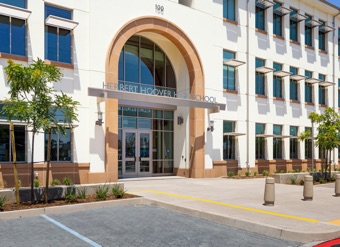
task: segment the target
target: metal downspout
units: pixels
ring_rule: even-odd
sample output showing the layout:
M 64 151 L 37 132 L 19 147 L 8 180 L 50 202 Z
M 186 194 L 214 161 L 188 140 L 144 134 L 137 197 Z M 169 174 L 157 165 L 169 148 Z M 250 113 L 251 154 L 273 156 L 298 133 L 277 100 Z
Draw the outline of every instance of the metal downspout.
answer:
M 251 1 L 247 0 L 247 51 L 246 49 L 247 55 L 247 81 L 246 85 L 247 91 L 247 115 L 246 119 L 247 127 L 247 149 L 246 147 L 247 153 L 247 162 L 246 160 L 247 171 L 249 171 L 250 166 L 249 161 L 250 163 L 250 150 L 249 152 L 250 146 L 250 104 L 249 85 L 249 70 L 250 64 L 249 66 L 250 54 L 249 48 L 250 46 L 250 39 L 249 41 L 250 33 L 250 17 L 249 19 L 250 13 L 250 8 L 249 6 L 250 2 Z

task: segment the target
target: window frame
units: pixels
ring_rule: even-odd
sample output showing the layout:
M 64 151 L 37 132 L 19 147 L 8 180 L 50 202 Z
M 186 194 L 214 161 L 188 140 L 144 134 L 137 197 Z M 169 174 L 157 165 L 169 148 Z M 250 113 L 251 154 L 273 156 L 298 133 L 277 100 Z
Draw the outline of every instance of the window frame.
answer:
M 305 45 L 310 46 L 308 47 L 313 47 L 313 27 L 312 27 L 308 25 L 307 26 L 307 22 L 312 19 L 313 19 L 313 16 L 306 14 L 305 14 L 307 18 L 306 20 L 305 18 L 305 39 L 304 41 Z
M 327 93 L 327 88 L 326 86 L 318 85 L 318 92 L 319 104 L 322 105 L 326 105 L 327 101 L 326 103 Z M 319 74 L 319 80 L 321 81 L 325 81 L 326 79 L 326 75 L 322 74 Z
M 290 136 L 294 138 L 290 138 L 290 159 L 298 159 L 299 157 L 299 143 L 297 137 L 299 127 L 297 126 L 290 126 Z
M 60 160 L 60 140 L 61 136 L 66 137 L 59 132 L 54 129 L 56 128 L 52 128 L 52 131 L 51 136 L 56 135 L 57 137 L 57 145 L 56 143 L 57 151 L 57 158 L 56 160 L 52 159 L 52 144 L 51 147 L 51 162 L 60 163 L 72 163 L 73 161 L 73 141 L 74 143 L 73 136 L 73 129 L 71 128 L 66 128 L 66 131 L 69 130 L 70 150 L 69 148 L 70 154 L 70 159 L 68 160 Z M 48 136 L 48 132 L 45 132 L 44 135 L 44 160 L 47 161 L 47 154 Z
M 266 31 L 266 9 L 264 9 L 258 6 L 256 6 L 255 13 L 255 19 L 256 17 L 255 23 L 255 27 L 259 30 Z M 258 14 L 261 13 L 261 15 Z
M 266 154 L 265 156 L 266 150 L 266 141 L 264 137 L 259 137 L 255 136 L 255 159 L 258 160 L 265 160 L 266 158 Z M 255 123 L 255 129 L 256 135 L 261 134 L 265 134 L 266 124 L 262 123 Z M 258 131 L 258 126 L 263 126 L 262 130 L 260 131 Z
M 277 36 L 283 37 L 283 16 L 279 15 L 274 12 L 273 13 L 273 34 Z M 274 1 L 275 5 L 274 3 L 273 9 L 275 9 L 280 6 L 282 6 L 282 4 L 278 2 Z
M 273 136 L 274 134 L 273 141 L 273 159 L 277 160 L 280 159 L 280 160 L 283 159 L 283 145 L 282 132 L 283 126 L 281 125 L 273 125 Z M 280 133 L 275 133 L 275 127 L 280 127 Z
M 223 89 L 226 90 L 237 91 L 236 88 L 236 67 L 229 65 L 227 65 L 223 64 Z M 223 50 L 223 60 L 234 59 L 235 59 L 236 55 L 236 53 L 232 51 L 227 50 Z
M 259 72 L 255 71 L 255 93 L 258 95 L 266 96 L 266 77 L 264 73 Z M 265 66 L 265 60 L 260 58 L 255 58 L 255 66 L 256 68 L 260 67 Z
M 23 134 L 24 140 L 24 159 L 22 160 L 18 160 L 18 151 L 17 154 L 17 163 L 26 163 L 27 161 L 27 133 L 26 135 L 27 130 L 27 126 L 23 124 L 19 124 L 15 123 L 14 125 L 15 139 L 19 138 L 17 137 L 19 136 L 15 133 L 20 130 L 16 130 L 16 127 L 24 127 L 24 136 Z M 1 161 L 0 159 L 0 163 L 13 163 L 12 150 L 12 138 L 10 132 L 10 125 L 7 123 L 1 123 L 0 126 L 7 126 L 8 128 L 8 149 L 9 147 L 8 154 L 8 161 L 5 160 Z M 18 143 L 16 140 L 16 148 L 18 144 Z M 0 145 L 0 146 L 4 144 L 6 145 L 6 143 L 4 143 Z
M 312 151 L 313 153 L 312 148 L 313 148 L 312 143 L 312 139 L 310 138 L 306 138 L 304 142 L 305 142 L 305 159 L 312 159 Z M 310 130 L 311 134 L 312 132 L 312 128 L 310 127 L 305 127 L 305 131 Z
M 236 137 L 232 135 L 223 135 L 223 160 L 236 160 Z M 235 132 L 236 124 L 236 122 L 234 121 L 223 121 L 223 134 L 226 133 Z M 231 129 L 226 129 L 226 124 L 231 124 Z
M 290 18 L 290 29 L 289 27 L 290 33 L 290 40 L 292 40 L 296 42 L 299 42 L 299 22 L 295 21 Z M 294 14 L 298 13 L 298 10 L 291 8 L 292 12 L 291 11 L 290 16 L 294 15 Z M 293 32 L 292 31 L 292 26 L 293 24 L 293 29 L 295 25 L 295 30 L 297 31 Z M 292 37 L 292 33 L 295 34 L 296 38 Z
M 226 20 L 235 21 L 236 23 L 236 0 L 223 0 L 223 19 Z M 233 9 L 232 13 L 230 12 L 230 8 L 234 8 Z M 230 6 L 231 5 L 233 6 Z
M 327 23 L 324 21 L 319 19 L 319 22 L 323 23 L 319 25 L 318 28 L 319 28 L 318 39 L 319 47 L 318 47 L 320 51 L 325 51 L 326 53 L 327 47 L 327 37 L 326 33 L 321 31 L 320 27 L 324 26 Z

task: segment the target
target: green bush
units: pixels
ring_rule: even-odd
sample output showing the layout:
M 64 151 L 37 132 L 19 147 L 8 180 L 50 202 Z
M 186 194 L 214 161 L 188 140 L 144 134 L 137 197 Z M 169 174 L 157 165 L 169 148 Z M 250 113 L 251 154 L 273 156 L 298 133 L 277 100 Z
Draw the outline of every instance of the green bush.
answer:
M 80 187 L 82 188 L 77 188 L 77 195 L 79 199 L 84 199 L 86 198 L 87 188 L 85 187 Z
M 65 201 L 68 202 L 76 202 L 77 200 L 76 194 L 75 192 L 75 188 L 73 187 L 71 188 L 67 188 L 65 191 Z
M 34 183 L 33 181 L 34 187 L 39 187 L 40 185 L 39 180 L 38 179 L 34 179 Z
M 66 185 L 72 185 L 72 181 L 71 178 L 67 177 L 66 176 L 63 180 L 63 184 Z
M 296 177 L 292 177 L 290 178 L 291 184 L 295 185 L 296 183 Z
M 127 191 L 123 189 L 122 186 L 121 186 L 118 184 L 114 184 L 112 188 L 111 187 L 112 195 L 115 196 L 117 198 L 122 198 L 125 194 L 126 192 Z
M 331 177 L 331 181 L 333 182 L 336 181 L 336 176 L 333 174 Z
M 254 176 L 255 178 L 257 176 L 257 172 L 255 170 L 253 174 Z
M 281 170 L 280 173 L 285 173 L 285 171 L 283 170 Z
M 268 170 L 264 170 L 262 173 L 263 176 L 269 176 L 269 171 Z
M 246 177 L 249 177 L 251 175 L 251 171 L 246 171 L 245 173 Z
M 322 184 L 326 182 L 326 180 L 322 178 L 320 178 L 319 181 L 320 184 Z
M 3 211 L 4 209 L 5 203 L 6 205 L 7 197 L 5 196 L 0 196 L 0 211 Z
M 231 171 L 228 172 L 228 177 L 233 177 L 234 175 L 235 174 Z
M 300 185 L 304 185 L 304 180 L 300 180 Z
M 53 179 L 51 182 L 51 186 L 54 186 L 62 184 L 61 183 L 59 179 Z
M 96 194 L 96 200 L 106 200 L 108 192 L 109 192 L 109 186 L 105 185 L 101 186 L 99 186 L 97 187 L 95 192 Z

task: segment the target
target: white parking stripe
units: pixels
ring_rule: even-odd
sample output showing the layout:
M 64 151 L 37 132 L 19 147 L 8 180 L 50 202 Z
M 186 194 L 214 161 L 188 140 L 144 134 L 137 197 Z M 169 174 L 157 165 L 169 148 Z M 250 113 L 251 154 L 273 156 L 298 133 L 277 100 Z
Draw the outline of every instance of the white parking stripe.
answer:
M 46 215 L 41 215 L 41 217 L 45 218 L 47 220 L 56 225 L 62 229 L 70 233 L 75 236 L 91 245 L 91 246 L 96 247 L 100 247 L 102 246 L 98 244 L 82 235 L 71 229 L 62 224 Z

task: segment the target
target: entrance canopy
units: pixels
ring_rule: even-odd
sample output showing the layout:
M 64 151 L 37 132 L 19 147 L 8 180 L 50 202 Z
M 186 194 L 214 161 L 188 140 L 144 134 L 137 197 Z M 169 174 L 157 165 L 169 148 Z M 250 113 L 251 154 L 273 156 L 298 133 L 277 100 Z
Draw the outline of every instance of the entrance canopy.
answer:
M 176 110 L 178 106 L 183 106 L 197 108 L 201 108 L 217 110 L 225 110 L 226 104 L 216 102 L 216 98 L 211 96 L 198 95 L 194 95 L 178 94 L 177 97 L 162 96 L 150 94 L 137 93 L 125 91 L 88 87 L 88 95 L 98 97 L 119 99 L 118 103 L 121 105 L 132 106 L 137 106 L 151 108 L 163 109 L 172 110 Z

